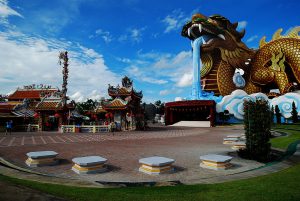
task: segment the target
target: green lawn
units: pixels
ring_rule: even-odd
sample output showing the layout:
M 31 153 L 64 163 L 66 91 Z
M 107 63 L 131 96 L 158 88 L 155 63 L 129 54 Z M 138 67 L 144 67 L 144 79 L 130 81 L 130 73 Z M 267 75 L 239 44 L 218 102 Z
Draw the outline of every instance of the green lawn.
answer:
M 272 147 L 286 149 L 290 143 L 291 143 L 297 140 L 300 140 L 300 124 L 293 124 L 289 125 L 287 124 L 283 124 L 281 125 L 276 125 L 271 128 L 274 130 L 276 130 L 284 132 L 288 134 L 288 136 L 279 137 L 271 139 L 271 141 Z
M 9 182 L 22 185 L 61 197 L 62 197 L 72 200 L 92 201 L 107 200 L 119 201 L 120 200 L 141 201 L 156 200 L 163 201 L 206 200 L 238 201 L 243 200 L 254 200 L 259 201 L 268 200 L 277 201 L 300 200 L 300 187 L 299 183 L 300 179 L 300 164 L 279 172 L 268 175 L 255 178 L 217 184 L 180 185 L 173 187 L 145 187 L 111 188 L 106 189 L 90 188 L 72 187 L 60 185 L 46 184 L 42 184 L 37 182 L 17 179 L 0 175 L 0 179 Z

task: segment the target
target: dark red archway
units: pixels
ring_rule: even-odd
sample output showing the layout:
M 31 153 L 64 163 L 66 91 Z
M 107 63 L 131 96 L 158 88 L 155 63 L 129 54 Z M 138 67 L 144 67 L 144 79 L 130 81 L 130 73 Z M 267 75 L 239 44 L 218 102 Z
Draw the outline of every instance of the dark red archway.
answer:
M 216 105 L 215 101 L 211 100 L 192 100 L 188 101 L 183 101 L 169 102 L 165 104 L 165 124 L 167 125 L 171 125 L 177 122 L 185 120 L 186 121 L 210 121 L 210 125 L 211 127 L 215 126 L 215 109 Z

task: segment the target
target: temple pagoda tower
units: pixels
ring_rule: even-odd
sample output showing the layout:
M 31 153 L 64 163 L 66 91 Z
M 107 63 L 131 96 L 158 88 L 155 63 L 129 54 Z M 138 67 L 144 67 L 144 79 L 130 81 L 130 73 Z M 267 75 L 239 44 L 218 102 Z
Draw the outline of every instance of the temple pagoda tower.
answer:
M 143 96 L 142 91 L 138 92 L 134 90 L 133 85 L 133 81 L 126 76 L 122 80 L 122 86 L 118 86 L 116 87 L 109 85 L 108 89 L 108 93 L 112 100 L 110 101 L 104 101 L 102 104 L 103 109 L 107 111 L 107 112 L 111 114 L 111 121 L 116 122 L 118 129 L 132 129 L 135 125 L 136 120 L 142 115 L 141 100 Z

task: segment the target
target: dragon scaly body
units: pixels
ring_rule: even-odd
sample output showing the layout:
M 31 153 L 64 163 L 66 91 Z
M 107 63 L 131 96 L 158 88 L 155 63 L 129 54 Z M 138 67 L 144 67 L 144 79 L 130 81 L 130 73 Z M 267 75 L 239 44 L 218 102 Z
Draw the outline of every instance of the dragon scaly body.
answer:
M 240 40 L 244 37 L 245 31 L 239 32 L 236 30 L 238 23 L 232 23 L 227 19 L 219 15 L 215 15 L 208 18 L 200 14 L 197 14 L 192 17 L 192 20 L 185 25 L 182 30 L 182 35 L 192 40 L 204 35 L 206 40 L 201 47 L 201 58 L 203 65 L 201 70 L 202 86 L 205 91 L 212 91 L 217 95 L 227 95 L 237 89 L 242 89 L 248 93 L 264 92 L 267 93 L 272 89 L 278 88 L 281 94 L 297 89 L 300 85 L 300 39 L 299 35 L 300 27 L 296 27 L 283 37 L 281 34 L 282 30 L 280 28 L 274 35 L 270 42 L 265 42 L 265 36 L 260 42 L 260 47 L 257 51 L 249 48 Z M 236 76 L 236 69 L 242 69 L 245 74 Z M 237 76 L 242 83 L 234 82 Z

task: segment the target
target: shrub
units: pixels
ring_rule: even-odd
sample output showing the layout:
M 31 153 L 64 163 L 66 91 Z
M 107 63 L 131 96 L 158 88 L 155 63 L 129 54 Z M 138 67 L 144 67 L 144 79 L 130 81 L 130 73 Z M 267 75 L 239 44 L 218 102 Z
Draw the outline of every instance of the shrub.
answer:
M 247 158 L 252 159 L 263 162 L 270 160 L 270 155 L 271 145 L 269 141 L 271 135 L 270 131 L 271 127 L 271 111 L 267 101 L 259 99 L 255 101 L 250 100 L 244 102 L 244 124 L 246 139 L 246 149 L 239 151 L 239 155 Z
M 295 105 L 295 103 L 293 100 L 292 106 L 292 110 L 291 115 L 292 113 L 292 119 L 293 123 L 297 123 L 298 121 L 298 114 L 297 109 Z

